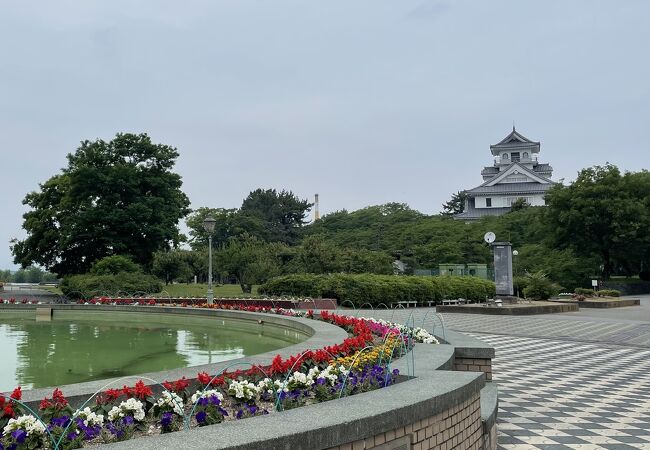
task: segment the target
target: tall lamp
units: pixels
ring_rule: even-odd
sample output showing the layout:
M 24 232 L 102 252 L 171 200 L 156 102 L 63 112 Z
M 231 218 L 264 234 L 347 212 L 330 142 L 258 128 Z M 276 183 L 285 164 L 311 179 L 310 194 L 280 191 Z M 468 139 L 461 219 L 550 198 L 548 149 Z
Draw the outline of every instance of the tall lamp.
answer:
M 210 216 L 205 218 L 203 222 L 203 226 L 204 230 L 208 233 L 209 243 L 209 252 L 208 259 L 209 257 L 208 280 L 207 301 L 209 305 L 213 304 L 214 297 L 212 281 L 212 235 L 214 231 L 216 223 L 216 219 Z

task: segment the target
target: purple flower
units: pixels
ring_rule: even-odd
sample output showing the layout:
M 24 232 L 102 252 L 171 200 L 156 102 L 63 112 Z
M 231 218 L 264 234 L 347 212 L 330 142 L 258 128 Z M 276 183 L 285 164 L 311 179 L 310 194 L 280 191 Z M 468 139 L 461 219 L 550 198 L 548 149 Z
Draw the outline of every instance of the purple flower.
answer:
M 238 419 L 241 419 L 243 415 L 243 409 L 242 411 L 241 409 L 237 411 L 235 416 L 237 420 Z
M 63 428 L 67 426 L 70 422 L 70 418 L 67 416 L 63 416 L 56 418 L 52 418 L 50 422 L 50 429 L 55 427 L 59 427 Z
M 67 439 L 71 441 L 76 439 L 78 436 L 76 432 L 73 431 L 67 434 Z
M 202 397 L 198 400 L 197 404 L 201 406 L 207 406 L 209 401 L 207 397 Z
M 394 369 L 392 372 L 393 376 L 398 376 L 399 374 L 399 369 Z
M 325 378 L 317 378 L 316 384 L 319 385 L 324 385 L 326 382 Z
M 202 411 L 201 411 L 196 414 L 196 419 L 198 423 L 203 423 L 206 421 L 207 417 L 207 416 L 206 412 Z
M 12 438 L 18 443 L 21 444 L 25 441 L 27 434 L 26 430 L 19 429 L 14 431 L 11 434 Z
M 248 407 L 249 413 L 253 415 L 258 411 L 258 407 L 254 405 L 249 405 Z
M 209 399 L 210 403 L 214 404 L 215 405 L 220 405 L 220 403 L 221 403 L 219 399 L 216 395 L 211 395 Z
M 166 412 L 162 414 L 161 421 L 161 426 L 164 428 L 168 428 L 171 424 L 173 416 L 174 415 L 170 412 Z
M 124 417 L 123 416 L 122 422 L 125 424 L 123 425 L 129 426 L 134 424 L 134 419 L 132 416 L 128 415 Z

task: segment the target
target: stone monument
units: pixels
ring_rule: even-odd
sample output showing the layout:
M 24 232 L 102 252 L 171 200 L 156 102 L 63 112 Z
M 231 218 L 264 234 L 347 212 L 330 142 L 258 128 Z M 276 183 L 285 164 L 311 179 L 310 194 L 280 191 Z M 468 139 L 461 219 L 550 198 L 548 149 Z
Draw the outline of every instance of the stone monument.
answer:
M 512 253 L 512 247 L 510 242 L 493 242 L 492 245 L 494 256 L 494 272 L 496 288 L 496 297 L 511 297 L 514 295 L 513 284 Z

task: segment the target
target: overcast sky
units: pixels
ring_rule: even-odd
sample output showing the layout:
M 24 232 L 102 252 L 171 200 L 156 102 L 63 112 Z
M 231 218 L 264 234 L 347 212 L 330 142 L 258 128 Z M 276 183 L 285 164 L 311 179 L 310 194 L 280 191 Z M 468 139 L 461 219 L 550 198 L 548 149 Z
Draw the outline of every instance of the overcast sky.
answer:
M 515 120 L 518 132 L 542 143 L 540 159 L 554 166 L 554 179 L 572 179 L 580 168 L 609 161 L 628 171 L 650 167 L 650 1 L 450 1 L 394 0 L 260 1 L 4 0 L 0 5 L 0 170 L 3 188 L 0 198 L 0 268 L 13 268 L 7 241 L 22 236 L 22 198 L 66 164 L 65 155 L 75 150 L 82 139 L 110 138 L 117 132 L 146 132 L 157 142 L 173 145 L 180 151 L 177 167 L 193 207 L 238 207 L 248 192 L 258 187 L 286 188 L 305 198 L 320 193 L 322 213 L 394 201 L 404 202 L 425 213 L 436 213 L 453 192 L 481 184 L 480 169 L 493 161 L 488 147 L 506 136 Z

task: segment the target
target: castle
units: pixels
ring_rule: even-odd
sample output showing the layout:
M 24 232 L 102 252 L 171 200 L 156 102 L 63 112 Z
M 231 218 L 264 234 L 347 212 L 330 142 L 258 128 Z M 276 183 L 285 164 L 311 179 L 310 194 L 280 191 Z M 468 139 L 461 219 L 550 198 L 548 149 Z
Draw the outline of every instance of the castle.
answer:
M 539 162 L 540 142 L 533 141 L 520 134 L 513 125 L 512 132 L 498 143 L 490 146 L 491 153 L 494 157 L 494 165 L 485 167 L 481 172 L 484 183 L 472 189 L 463 191 L 467 194 L 464 211 L 453 218 L 460 220 L 475 220 L 487 215 L 502 215 L 509 211 L 516 200 L 522 199 L 531 206 L 545 206 L 544 196 L 547 190 L 556 183 L 550 179 L 553 168 L 548 164 Z

